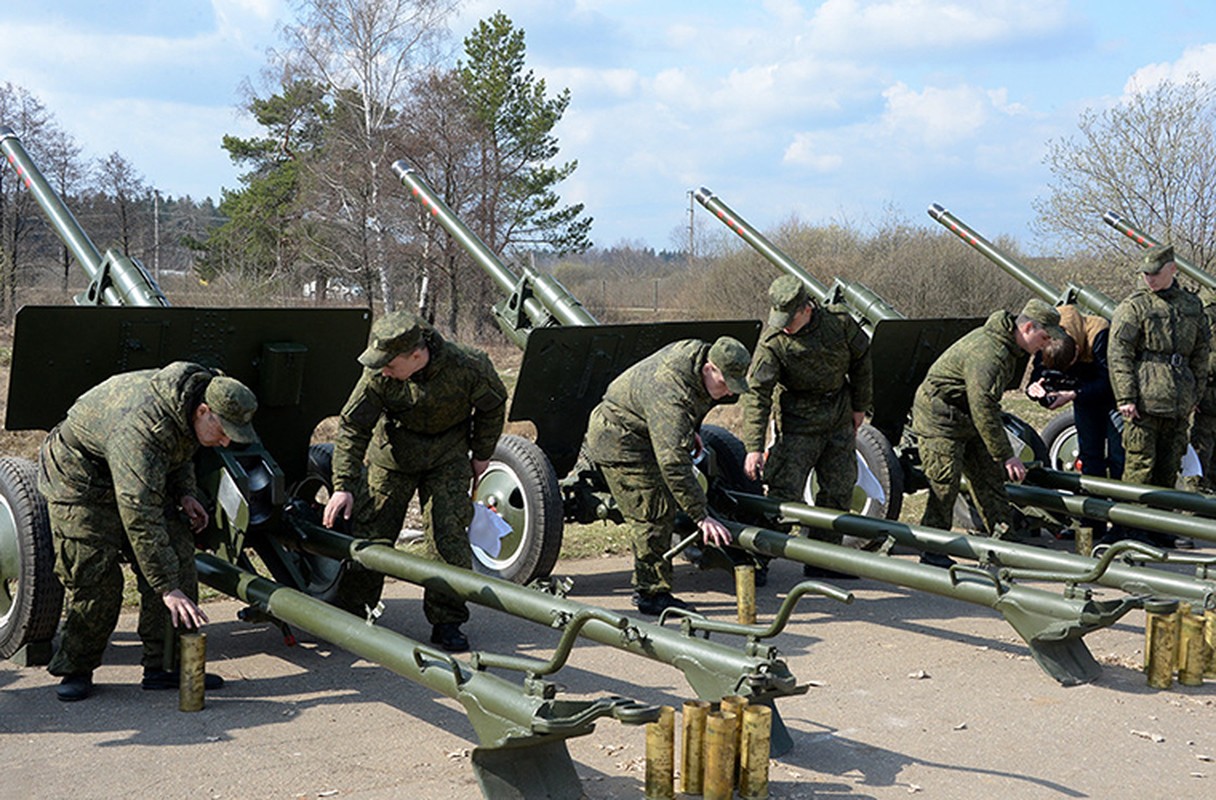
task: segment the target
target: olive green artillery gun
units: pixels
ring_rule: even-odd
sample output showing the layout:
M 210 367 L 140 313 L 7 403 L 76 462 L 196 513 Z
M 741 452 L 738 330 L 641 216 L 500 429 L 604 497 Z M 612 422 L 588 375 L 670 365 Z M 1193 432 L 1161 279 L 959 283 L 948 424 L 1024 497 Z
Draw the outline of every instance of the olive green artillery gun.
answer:
M 1042 669 L 1062 683 L 1070 685 L 1094 680 L 1100 669 L 1082 639 L 1089 632 L 1111 624 L 1133 608 L 1141 607 L 1152 591 L 1181 594 L 1197 603 L 1209 603 L 1214 587 L 1206 581 L 1140 570 L 1130 573 L 1085 559 L 1079 563 L 1044 562 L 1044 550 L 1013 545 L 1001 549 L 1001 562 L 989 558 L 981 543 L 992 541 L 942 532 L 919 536 L 913 531 L 899 541 L 940 552 L 964 550 L 986 557 L 988 567 L 958 567 L 947 570 L 793 536 L 763 526 L 792 520 L 819 527 L 836 527 L 858 537 L 884 539 L 886 532 L 909 529 L 891 521 L 821 510 L 800 503 L 782 504 L 738 490 L 743 483 L 741 443 L 726 431 L 705 426 L 702 432 L 709 457 L 704 464 L 714 516 L 724 521 L 735 537 L 734 548 L 756 555 L 783 558 L 927 591 L 996 610 L 1015 628 Z M 547 298 L 561 297 L 566 307 L 579 305 L 556 281 L 528 269 L 520 279 L 466 226 L 412 167 L 400 160 L 392 168 L 430 216 L 511 294 L 498 308 L 510 310 L 500 318 L 513 341 L 523 341 L 525 356 L 513 403 L 519 404 L 532 349 L 539 346 L 546 362 L 562 362 L 562 369 L 577 375 L 588 369 L 586 360 L 603 358 L 595 349 L 578 344 L 602 331 L 609 343 L 624 335 L 614 326 L 592 325 L 583 311 L 567 327 L 553 320 Z M 1016 583 L 994 570 L 1000 565 L 1022 565 L 1019 549 L 1036 551 L 1024 561 L 1029 568 L 1049 566 L 1069 586 L 1064 596 Z M 599 517 L 611 517 L 610 502 L 596 486 L 594 465 L 581 462 L 562 480 L 565 491 L 574 495 L 582 485 L 600 505 Z M 1101 602 L 1077 583 L 1102 581 L 1133 592 L 1133 596 Z M 740 631 L 739 625 L 685 616 L 680 626 L 688 632 Z M 574 408 L 585 420 L 572 420 L 573 411 L 565 411 L 566 435 L 572 443 L 576 431 L 581 439 L 589 406 L 563 403 L 563 408 Z M 546 392 L 559 391 L 561 384 L 528 384 L 527 389 L 543 398 Z M 536 477 L 517 473 L 515 490 L 527 494 L 526 480 Z M 566 504 L 567 513 L 575 515 L 592 500 Z M 708 323 L 695 323 L 692 335 L 705 337 Z M 562 336 L 574 336 L 576 344 L 562 349 Z M 704 563 L 717 548 L 706 547 L 701 555 Z M 713 560 L 712 566 L 733 561 L 727 557 Z M 653 348 L 667 341 L 657 335 Z M 549 287 L 534 292 L 534 283 Z M 556 450 L 555 462 L 565 450 Z
M 91 279 L 76 307 L 24 308 L 17 315 L 6 423 L 9 429 L 47 429 L 58 423 L 77 396 L 111 374 L 185 359 L 220 368 L 256 390 L 261 404 L 254 423 L 263 440 L 256 446 L 201 451 L 195 467 L 211 513 L 206 550 L 195 555 L 202 581 L 250 604 L 241 617 L 307 631 L 459 701 L 466 709 L 479 740 L 471 761 L 484 794 L 492 798 L 577 798 L 583 795 L 564 741 L 590 733 L 600 717 L 635 725 L 655 720 L 659 709 L 618 697 L 564 700 L 549 676 L 561 667 L 579 635 L 679 668 L 700 697 L 715 699 L 738 692 L 759 703 L 802 692 L 773 647 L 762 643 L 781 629 L 739 631 L 748 641 L 737 648 L 664 629 L 559 596 L 437 563 L 331 531 L 319 525 L 319 491 L 328 487 L 322 447 L 308 445 L 317 423 L 340 407 L 359 370 L 355 358 L 366 343 L 370 315 L 363 309 L 269 309 L 171 308 L 156 283 L 136 261 L 111 252 L 103 258 L 9 128 L 0 126 L 0 147 Z M 481 652 L 467 662 L 376 624 L 379 609 L 337 607 L 354 565 L 423 585 L 441 583 L 467 600 L 556 629 L 561 638 L 549 662 Z M 0 656 L 29 666 L 46 662 L 61 610 L 62 589 L 54 578 L 51 535 L 33 463 L 0 457 Z M 518 682 L 486 672 L 491 667 L 524 674 Z M 776 751 L 791 744 L 781 726 L 773 733 Z M 270 576 L 258 575 L 251 554 L 257 554 Z
M 1114 211 L 1107 211 L 1103 216 L 1104 222 L 1146 250 L 1162 246 L 1160 242 Z M 1197 266 L 1189 260 L 1175 253 L 1174 261 L 1180 271 L 1200 285 L 1211 290 L 1216 290 L 1216 277 Z
M 881 376 L 881 385 L 875 385 L 873 420 L 857 431 L 858 481 L 851 510 L 862 514 L 898 520 L 903 495 L 925 487 L 926 483 L 919 471 L 915 443 L 903 433 L 915 391 L 936 358 L 959 337 L 983 323 L 983 318 L 907 318 L 865 285 L 836 278 L 830 287 L 819 281 L 704 186 L 693 194 L 703 207 L 780 270 L 799 279 L 822 305 L 836 304 L 844 307 L 871 337 L 870 350 L 876 376 Z M 1011 442 L 1024 462 L 1041 458 L 1043 446 L 1031 426 L 1009 413 L 1002 416 Z M 976 526 L 973 510 L 965 496 L 961 495 L 954 511 L 957 522 L 964 527 Z M 803 499 L 813 503 L 812 475 L 808 477 Z
M 1039 486 L 1064 492 L 1078 492 L 1115 502 L 1114 517 L 1123 517 L 1126 511 L 1138 520 L 1126 523 L 1143 529 L 1215 541 L 1216 537 L 1205 522 L 1192 528 L 1179 518 L 1157 515 L 1142 515 L 1119 504 L 1137 503 L 1164 510 L 1184 511 L 1206 517 L 1213 516 L 1213 510 L 1207 499 L 1190 493 L 1077 474 L 1075 470 L 1078 450 L 1072 409 L 1067 409 L 1051 419 L 1041 432 L 1049 453 L 1044 467 L 1031 470 L 1026 480 Z M 1048 302 L 1077 304 L 1093 314 L 1110 319 L 1117 304 L 1112 298 L 1096 289 L 1069 284 L 1063 292 L 1057 290 L 1026 267 L 1002 252 L 976 231 L 937 203 L 929 207 L 928 214 Z M 1034 503 L 1042 509 L 1062 514 L 1072 503 L 1062 498 L 1034 494 Z M 1126 226 L 1116 215 L 1108 214 L 1107 223 L 1119 228 L 1115 221 Z M 1112 424 L 1121 431 L 1123 418 L 1112 414 Z M 1013 496 L 1029 487 L 1011 487 Z M 1102 503 L 1090 503 L 1088 509 L 1096 511 Z M 1154 246 L 1151 239 L 1143 238 L 1145 248 Z M 1187 263 L 1197 275 L 1202 272 Z M 1106 519 L 1100 515 L 1094 519 Z

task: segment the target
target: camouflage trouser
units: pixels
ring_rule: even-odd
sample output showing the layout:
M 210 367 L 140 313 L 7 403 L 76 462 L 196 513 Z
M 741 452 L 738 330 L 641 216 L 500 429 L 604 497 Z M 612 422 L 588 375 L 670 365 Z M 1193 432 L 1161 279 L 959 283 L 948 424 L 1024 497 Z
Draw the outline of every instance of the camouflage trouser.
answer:
M 52 675 L 63 675 L 91 672 L 101 664 L 103 653 L 116 626 L 122 605 L 124 579 L 120 564 L 123 553 L 131 556 L 117 507 L 48 503 L 48 511 L 56 554 L 55 573 L 66 589 L 66 611 L 61 630 L 61 641 L 48 667 Z M 173 663 L 166 664 L 166 636 L 170 628 L 170 616 L 160 594 L 150 587 L 132 557 L 131 562 L 140 596 L 138 631 L 142 644 L 142 666 L 154 669 L 174 669 Z M 186 523 L 173 513 L 167 516 L 171 542 L 179 559 L 178 587 L 190 598 L 197 601 L 198 581 L 194 560 L 193 538 Z
M 469 459 L 459 458 L 452 462 L 423 472 L 414 473 L 396 472 L 372 464 L 367 471 L 367 492 L 358 492 L 354 515 L 354 534 L 361 538 L 379 539 L 389 543 L 396 543 L 411 499 L 417 491 L 424 517 L 424 526 L 431 546 L 443 561 L 453 566 L 472 569 L 472 553 L 467 530 L 474 514 L 470 492 L 472 469 Z M 447 623 L 463 624 L 470 617 L 466 602 L 441 586 L 426 585 L 424 589 L 424 614 L 432 625 Z
M 1010 528 L 1012 517 L 1011 509 L 1004 486 L 1005 477 L 1002 465 L 993 458 L 978 435 L 961 439 L 938 437 L 921 437 L 918 444 L 922 468 L 929 483 L 930 492 L 920 524 L 949 531 L 953 525 L 953 510 L 959 491 L 961 477 L 965 475 L 970 485 L 971 494 L 987 533 L 1002 533 Z
M 1196 451 L 1204 475 L 1187 478 L 1187 490 L 1194 491 L 1216 492 L 1216 463 L 1213 458 L 1216 453 L 1216 415 L 1196 413 L 1193 420 L 1190 435 L 1190 442 Z
M 650 594 L 671 590 L 672 578 L 672 565 L 662 557 L 671 544 L 677 510 L 677 505 L 661 475 L 657 462 L 650 461 L 641 463 L 601 465 L 601 471 L 624 518 L 629 532 L 634 559 L 633 586 L 641 593 Z
M 1123 441 L 1125 452 L 1125 465 L 1122 480 L 1129 483 L 1174 487 L 1178 476 L 1182 457 L 1186 451 L 1189 420 L 1185 418 L 1178 419 L 1147 415 L 1143 415 L 1138 419 L 1124 420 Z
M 850 418 L 845 424 L 832 431 L 817 435 L 781 435 L 770 450 L 764 468 L 763 475 L 770 496 L 800 502 L 804 502 L 804 489 L 809 471 L 814 469 L 817 486 L 814 498 L 815 506 L 845 511 L 849 510 L 857 478 L 856 445 L 854 429 Z M 816 529 L 808 531 L 809 538 L 836 544 L 841 543 L 843 536 L 839 532 Z

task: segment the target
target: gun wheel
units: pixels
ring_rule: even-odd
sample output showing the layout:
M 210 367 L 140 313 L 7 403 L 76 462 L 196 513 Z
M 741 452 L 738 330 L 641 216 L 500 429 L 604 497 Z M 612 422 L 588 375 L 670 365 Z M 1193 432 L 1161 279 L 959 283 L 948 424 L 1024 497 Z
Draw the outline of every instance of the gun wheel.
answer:
M 1048 450 L 1047 466 L 1053 469 L 1064 471 L 1079 471 L 1080 467 L 1079 439 L 1077 435 L 1074 411 L 1071 407 L 1062 411 L 1050 419 L 1041 432 L 1041 436 Z
M 563 528 L 563 512 L 561 494 L 554 469 L 539 447 L 527 439 L 514 435 L 505 435 L 500 438 L 490 463 L 477 485 L 473 499 L 493 508 L 510 526 L 511 532 L 500 540 L 500 551 L 496 557 L 477 547 L 473 547 L 473 567 L 477 572 L 522 584 L 548 576 L 555 565 L 561 548 Z
M 62 611 L 63 589 L 54 573 L 54 548 L 45 502 L 37 490 L 36 466 L 30 461 L 11 458 L 0 458 L 0 658 L 9 658 L 28 643 L 49 641 L 54 634 Z

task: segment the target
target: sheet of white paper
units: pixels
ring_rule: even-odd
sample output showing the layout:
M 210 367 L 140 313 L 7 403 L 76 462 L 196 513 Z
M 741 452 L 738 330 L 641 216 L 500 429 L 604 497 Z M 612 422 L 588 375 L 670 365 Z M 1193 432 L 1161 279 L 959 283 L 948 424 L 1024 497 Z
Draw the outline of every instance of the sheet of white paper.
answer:
M 501 550 L 501 539 L 511 532 L 511 527 L 500 515 L 488 508 L 483 503 L 474 502 L 474 515 L 468 531 L 470 543 L 484 552 L 492 558 L 497 558 Z
M 1185 477 L 1203 476 L 1203 471 L 1197 453 L 1193 447 L 1189 443 L 1187 449 L 1182 459 L 1181 464 L 1181 474 Z

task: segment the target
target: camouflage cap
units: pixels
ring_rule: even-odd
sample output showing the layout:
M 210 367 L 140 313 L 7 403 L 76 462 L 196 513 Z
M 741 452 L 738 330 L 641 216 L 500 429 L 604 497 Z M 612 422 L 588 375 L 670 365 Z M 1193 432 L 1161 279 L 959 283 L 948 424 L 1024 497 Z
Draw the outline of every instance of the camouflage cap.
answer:
M 745 346 L 735 338 L 724 336 L 716 340 L 709 351 L 708 360 L 721 372 L 730 392 L 737 395 L 748 392 L 747 374 L 752 358 Z
M 357 359 L 363 366 L 373 369 L 381 369 L 399 354 L 412 352 L 422 342 L 424 333 L 432 328 L 427 322 L 415 314 L 405 311 L 397 311 L 382 316 L 372 326 L 369 345 Z
M 781 329 L 787 327 L 795 313 L 807 304 L 810 300 L 806 287 L 799 279 L 791 275 L 784 275 L 775 279 L 771 284 L 768 292 L 771 309 L 768 321 L 769 326 Z
M 1171 244 L 1158 247 L 1154 247 L 1149 250 L 1144 257 L 1140 267 L 1140 272 L 1144 274 L 1155 274 L 1168 264 L 1175 261 L 1174 249 Z
M 1053 306 L 1038 298 L 1032 298 L 1026 303 L 1021 312 L 1021 316 L 1028 318 L 1047 331 L 1052 338 L 1061 339 L 1066 335 L 1060 324 L 1060 315 L 1058 310 Z
M 213 378 L 208 384 L 204 392 L 203 401 L 218 418 L 227 437 L 236 443 L 245 444 L 256 442 L 258 438 L 252 426 L 251 421 L 257 409 L 257 400 L 253 391 L 236 379 L 221 375 Z

